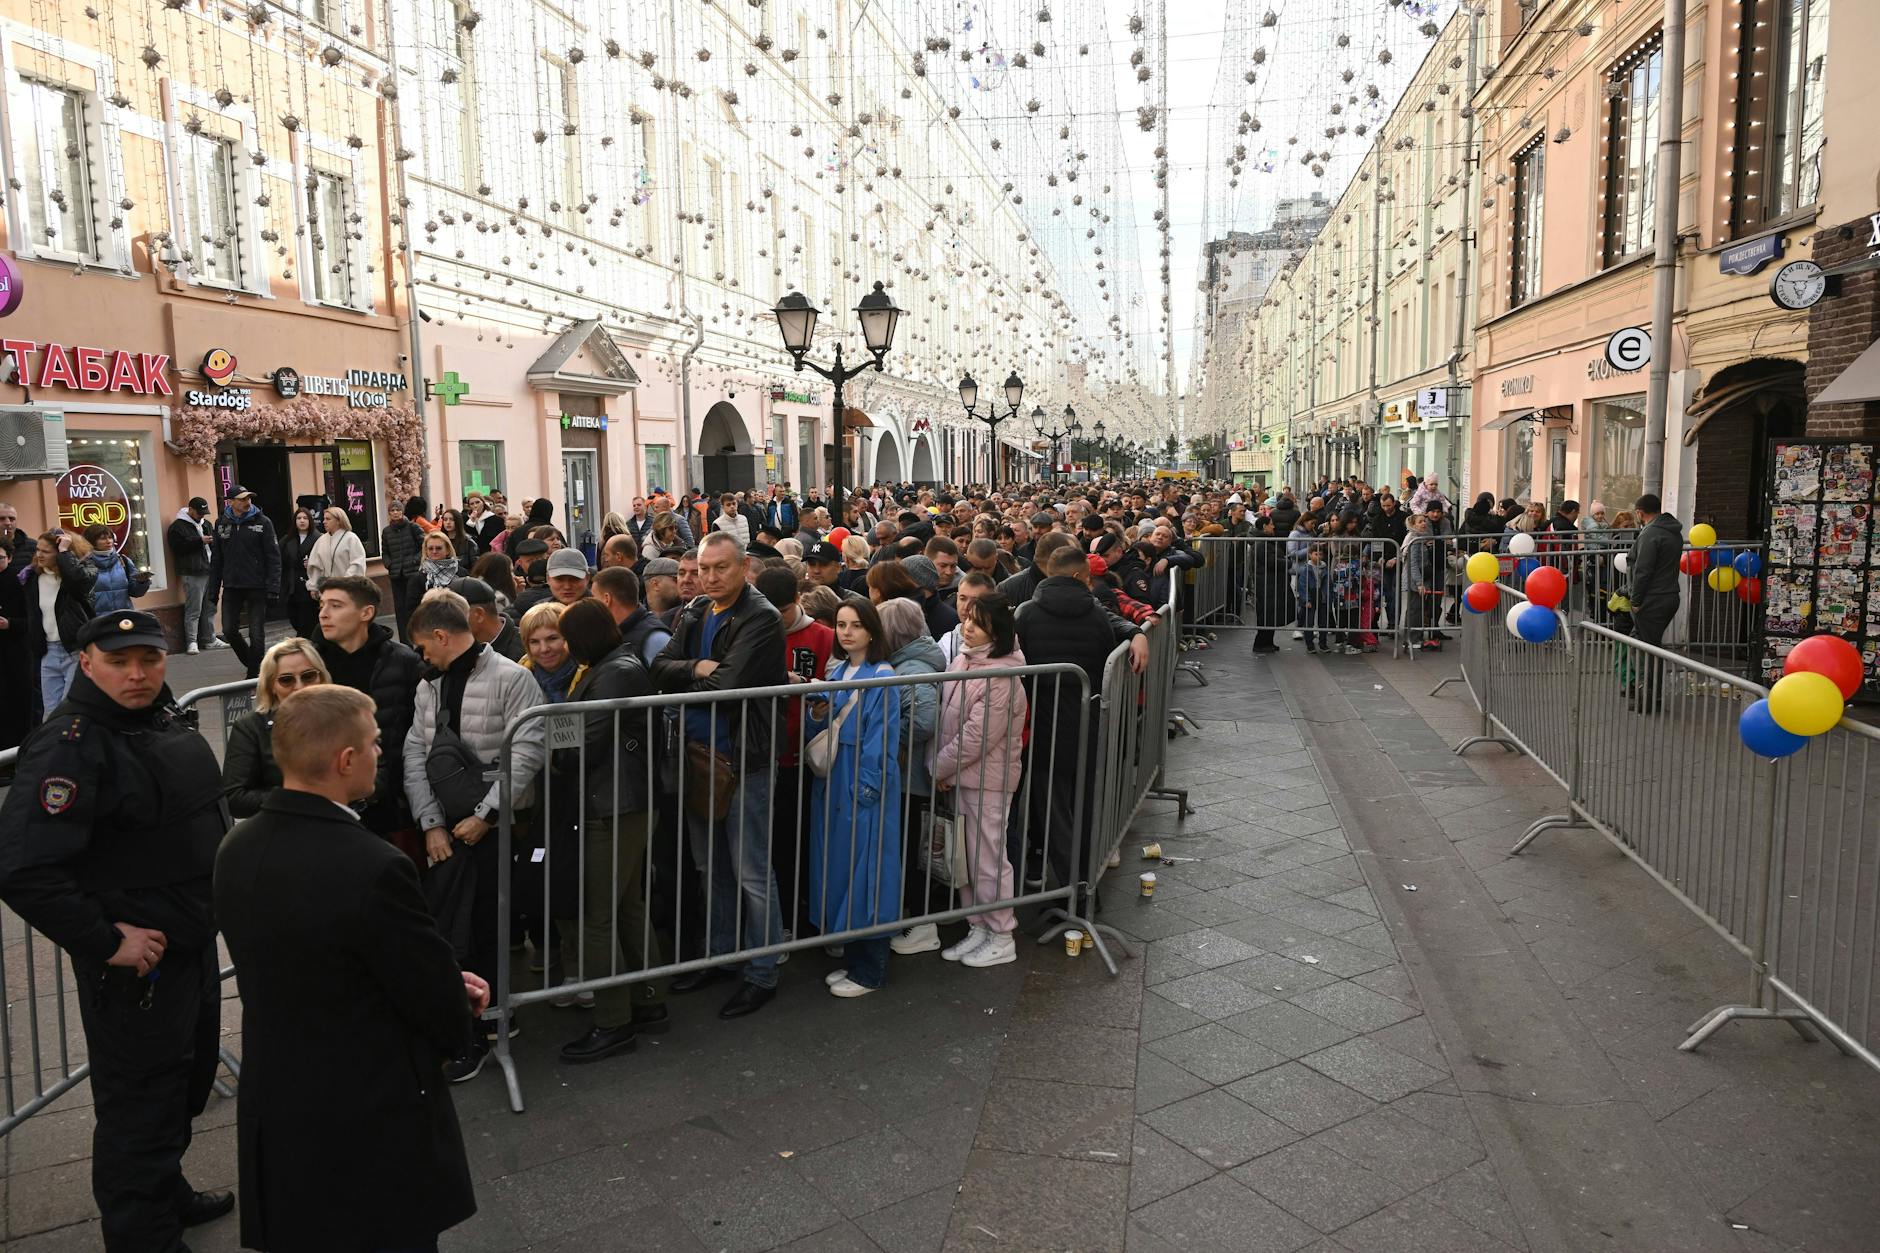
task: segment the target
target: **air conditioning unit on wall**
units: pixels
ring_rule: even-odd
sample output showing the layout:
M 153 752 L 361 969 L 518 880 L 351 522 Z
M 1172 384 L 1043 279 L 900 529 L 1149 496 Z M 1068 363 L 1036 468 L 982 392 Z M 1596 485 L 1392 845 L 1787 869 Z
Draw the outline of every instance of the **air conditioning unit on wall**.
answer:
M 0 480 L 61 475 L 69 468 L 64 412 L 24 406 L 0 406 Z

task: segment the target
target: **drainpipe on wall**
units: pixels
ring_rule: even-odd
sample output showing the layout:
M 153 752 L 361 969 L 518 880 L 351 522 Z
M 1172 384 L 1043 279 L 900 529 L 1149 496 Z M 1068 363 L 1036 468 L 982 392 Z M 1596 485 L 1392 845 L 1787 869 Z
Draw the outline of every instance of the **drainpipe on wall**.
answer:
M 1657 175 L 1658 179 L 1653 264 L 1653 304 L 1643 483 L 1644 493 L 1662 495 L 1670 379 L 1672 322 L 1680 241 L 1678 231 L 1685 66 L 1685 0 L 1666 0 L 1663 24 L 1663 65 Z
M 1463 221 L 1458 268 L 1456 334 L 1448 365 L 1448 428 L 1446 480 L 1458 514 L 1463 505 L 1459 471 L 1459 444 L 1466 427 L 1459 427 L 1461 361 L 1473 335 L 1470 314 L 1470 267 L 1477 234 L 1469 225 L 1479 220 L 1472 180 L 1480 158 L 1475 146 L 1475 114 L 1474 99 L 1478 84 L 1479 63 L 1478 44 L 1482 7 L 1468 9 L 1470 23 L 1467 62 L 1466 109 L 1461 192 Z

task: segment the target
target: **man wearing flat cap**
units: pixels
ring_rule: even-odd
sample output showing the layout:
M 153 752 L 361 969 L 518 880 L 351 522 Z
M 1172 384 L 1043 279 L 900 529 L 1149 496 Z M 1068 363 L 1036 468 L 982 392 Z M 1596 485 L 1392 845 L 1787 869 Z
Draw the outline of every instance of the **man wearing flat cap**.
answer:
M 191 1139 L 191 1119 L 205 1108 L 218 1061 L 219 991 L 212 881 L 215 854 L 228 825 L 217 760 L 205 740 L 181 720 L 165 678 L 168 645 L 158 619 L 147 613 L 121 610 L 90 619 L 77 634 L 80 670 L 67 695 L 20 748 L 16 779 L 0 810 L 0 901 L 71 957 L 95 1108 L 91 1180 L 107 1253 L 177 1253 L 185 1228 L 220 1217 L 233 1209 L 233 1195 L 198 1193 L 183 1178 L 182 1161 Z

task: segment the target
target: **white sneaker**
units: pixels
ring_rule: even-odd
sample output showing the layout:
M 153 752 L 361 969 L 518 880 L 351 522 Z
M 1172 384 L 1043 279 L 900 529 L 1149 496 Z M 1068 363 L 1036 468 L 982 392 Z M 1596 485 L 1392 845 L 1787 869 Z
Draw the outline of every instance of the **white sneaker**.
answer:
M 584 1008 L 592 1008 L 595 1000 L 591 991 L 583 991 L 579 993 L 558 993 L 550 1003 L 557 1008 L 568 1008 L 578 1005 Z M 567 977 L 562 980 L 563 987 L 574 984 L 576 980 L 572 977 Z
M 848 998 L 854 998 L 864 996 L 877 990 L 855 982 L 846 978 L 829 985 L 831 993 L 837 997 Z
M 1305 634 L 1301 631 L 1296 631 L 1292 633 L 1292 640 L 1305 640 Z
M 847 973 L 846 969 L 837 969 L 825 976 L 825 985 L 832 987 L 847 980 Z
M 226 640 L 219 636 L 217 636 L 209 647 L 213 650 L 218 649 L 228 649 L 233 646 Z
M 186 651 L 186 655 L 198 655 L 199 649 L 197 642 L 192 641 L 187 644 Z
M 941 957 L 947 961 L 959 961 L 982 944 L 992 934 L 988 929 L 978 924 L 971 924 L 967 934 L 957 943 L 942 950 Z
M 890 939 L 891 952 L 900 955 L 912 955 L 934 951 L 942 947 L 937 928 L 934 924 L 919 924 Z
M 1014 937 L 1009 934 L 990 933 L 984 943 L 964 955 L 960 960 L 962 965 L 975 968 L 982 968 L 1010 963 L 1016 961 L 1016 945 Z

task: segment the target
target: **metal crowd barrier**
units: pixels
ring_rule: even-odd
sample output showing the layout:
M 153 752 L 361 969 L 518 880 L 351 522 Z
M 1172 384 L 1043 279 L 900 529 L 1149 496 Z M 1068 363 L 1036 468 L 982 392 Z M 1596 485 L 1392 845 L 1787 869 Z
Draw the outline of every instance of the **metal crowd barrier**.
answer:
M 1748 967 L 1749 991 L 1742 1003 L 1720 1007 L 1692 1024 L 1680 1048 L 1690 1052 L 1735 1018 L 1786 1020 L 1807 1040 L 1817 1028 L 1842 1050 L 1880 1069 L 1880 1022 L 1876 1022 L 1873 971 L 1880 948 L 1880 902 L 1871 888 L 1880 854 L 1880 731 L 1849 719 L 1781 762 L 1757 758 L 1740 743 L 1737 722 L 1744 707 L 1767 694 L 1763 687 L 1668 648 L 1648 645 L 1592 621 L 1574 623 L 1544 645 L 1516 641 L 1503 629 L 1506 610 L 1522 598 L 1504 587 L 1503 605 L 1465 629 L 1464 676 L 1483 708 L 1484 730 L 1456 747 L 1494 741 L 1529 753 L 1568 794 L 1565 811 L 1535 821 L 1510 851 L 1518 854 L 1549 829 L 1588 828 L 1596 831 L 1742 955 Z
M 1087 676 L 1078 666 L 1055 664 L 546 705 L 527 710 L 507 727 L 496 767 L 503 803 L 498 835 L 495 999 L 486 1016 L 497 1024 L 495 1053 L 517 1113 L 524 1102 L 504 1023 L 523 1005 L 610 993 L 709 968 L 754 962 L 760 981 L 787 954 L 890 936 L 914 925 L 952 921 L 1034 905 L 1054 905 L 1061 920 L 1041 941 L 1074 927 L 1086 933 L 1115 970 L 1086 907 L 1093 842 L 1087 799 L 1097 793 L 1091 742 L 1099 720 Z M 954 818 L 963 846 L 955 853 L 922 817 L 928 808 L 908 785 L 935 744 L 942 706 L 991 701 L 993 685 L 1022 689 L 1027 700 L 1008 700 L 1002 722 L 978 727 L 988 752 L 1021 744 L 1017 775 L 993 766 L 978 788 L 942 792 L 973 819 Z M 809 737 L 852 698 L 860 702 L 841 732 L 846 745 L 825 782 L 800 752 L 792 766 L 778 764 L 800 706 Z M 542 947 L 552 922 L 560 928 L 559 961 L 549 955 L 539 987 L 513 986 L 510 943 L 519 911 Z M 516 749 L 533 737 L 544 739 L 551 761 L 529 817 L 518 824 L 514 804 L 534 783 L 514 778 Z M 687 742 L 721 745 L 729 767 L 721 770 L 686 751 Z M 970 760 L 969 716 L 960 719 L 951 748 Z M 519 872 L 541 880 L 518 886 Z
M 1170 733 L 1188 717 L 1171 706 L 1174 676 L 1181 665 L 1176 624 L 1177 594 L 1173 587 L 1160 623 L 1148 630 L 1149 654 L 1141 674 L 1129 667 L 1129 644 L 1118 645 L 1106 661 L 1099 698 L 1102 714 L 1097 746 L 1098 762 L 1095 829 L 1089 878 L 1098 883 L 1110 861 L 1119 857 L 1123 841 L 1142 804 L 1152 795 L 1176 800 L 1181 819 L 1192 811 L 1186 790 L 1168 787 L 1163 776 Z M 1127 943 L 1112 930 L 1099 924 L 1099 930 L 1127 953 Z
M 1203 564 L 1195 573 L 1193 609 L 1182 624 L 1187 631 L 1250 630 L 1266 633 L 1305 632 L 1309 643 L 1371 649 L 1397 632 L 1403 616 L 1390 610 L 1400 578 L 1398 545 L 1393 539 L 1354 537 L 1209 536 L 1194 541 Z M 1323 550 L 1325 595 L 1309 606 L 1299 594 L 1312 549 Z
M 89 1062 L 73 1056 L 74 1033 L 79 1031 L 78 993 L 67 955 L 7 910 L 0 906 L 0 991 L 4 991 L 4 1012 L 0 1012 L 0 1087 L 4 1093 L 4 1115 L 0 1117 L 0 1137 L 5 1135 L 88 1078 Z M 177 705 L 195 720 L 201 718 L 197 703 L 212 697 L 222 698 L 217 710 L 225 748 L 229 727 L 251 708 L 255 685 L 252 680 L 193 689 L 177 699 Z M 229 1072 L 239 1079 L 239 1061 L 225 1048 L 218 1051 Z M 18 759 L 18 748 L 0 751 L 0 768 L 11 768 Z M 234 1093 L 220 1078 L 215 1087 L 224 1098 Z M 224 982 L 234 974 L 232 966 L 220 970 Z M 16 1021 L 23 1009 L 25 1022 Z

